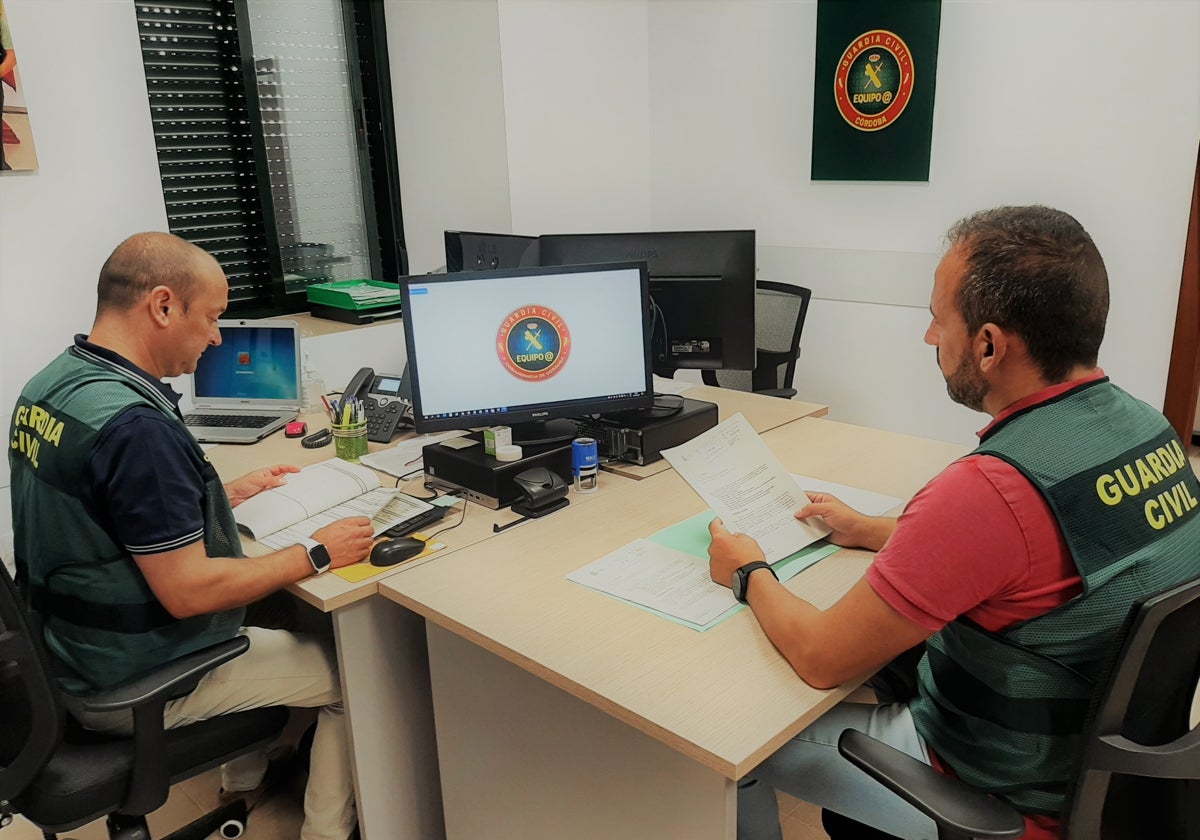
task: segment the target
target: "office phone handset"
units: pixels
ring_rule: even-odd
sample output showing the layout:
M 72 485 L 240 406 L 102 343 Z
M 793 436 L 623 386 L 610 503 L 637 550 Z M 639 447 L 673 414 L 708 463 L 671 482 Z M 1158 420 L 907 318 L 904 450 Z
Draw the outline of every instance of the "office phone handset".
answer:
M 357 398 L 365 404 L 368 430 L 367 437 L 371 442 L 388 443 L 396 435 L 402 422 L 406 422 L 410 414 L 410 402 L 401 395 L 402 377 L 394 374 L 376 374 L 372 368 L 363 367 L 354 376 L 343 392 L 342 399 Z

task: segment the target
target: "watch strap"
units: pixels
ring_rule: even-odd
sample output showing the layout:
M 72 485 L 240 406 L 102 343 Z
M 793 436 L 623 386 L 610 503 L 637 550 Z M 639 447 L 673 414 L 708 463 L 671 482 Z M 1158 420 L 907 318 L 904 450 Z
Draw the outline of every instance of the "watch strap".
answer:
M 755 571 L 762 569 L 768 570 L 777 581 L 778 576 L 773 568 L 768 562 L 761 561 L 755 561 L 738 568 L 735 572 L 741 585 L 734 588 L 734 596 L 742 603 L 747 603 L 748 588 L 750 575 Z
M 300 538 L 297 543 L 304 547 L 315 574 L 320 574 L 329 570 L 331 566 L 329 555 L 322 543 L 310 538 Z M 320 554 L 324 562 L 318 559 L 318 553 Z M 315 549 L 320 549 L 319 552 L 314 552 Z

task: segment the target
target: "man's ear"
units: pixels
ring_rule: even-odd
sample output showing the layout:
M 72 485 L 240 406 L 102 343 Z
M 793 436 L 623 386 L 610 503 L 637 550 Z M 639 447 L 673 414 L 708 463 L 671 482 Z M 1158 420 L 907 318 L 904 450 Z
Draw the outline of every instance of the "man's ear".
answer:
M 989 322 L 981 327 L 977 334 L 975 342 L 981 371 L 987 371 L 995 367 L 1006 355 L 1008 348 L 1007 335 L 996 325 Z
M 155 323 L 161 326 L 166 326 L 169 321 L 172 310 L 178 306 L 178 302 L 171 290 L 165 286 L 156 286 L 150 292 L 147 299 L 150 317 Z

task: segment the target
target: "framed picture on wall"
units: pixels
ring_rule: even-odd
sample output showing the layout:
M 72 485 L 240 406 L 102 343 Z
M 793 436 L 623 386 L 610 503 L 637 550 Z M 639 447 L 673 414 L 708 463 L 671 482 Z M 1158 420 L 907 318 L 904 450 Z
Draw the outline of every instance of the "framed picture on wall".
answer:
M 29 171 L 37 169 L 37 159 L 25 96 L 21 86 L 17 52 L 2 0 L 0 0 L 0 174 L 16 171 Z

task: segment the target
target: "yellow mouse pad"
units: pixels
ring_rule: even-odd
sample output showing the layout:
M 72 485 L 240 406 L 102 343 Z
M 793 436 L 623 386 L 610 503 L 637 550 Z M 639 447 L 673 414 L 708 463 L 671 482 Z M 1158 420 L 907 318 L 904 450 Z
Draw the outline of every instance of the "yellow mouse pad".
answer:
M 356 583 L 382 573 L 395 569 L 395 566 L 372 566 L 368 559 L 358 563 L 332 570 L 332 573 L 351 583 Z M 428 543 L 428 537 L 418 531 L 407 536 L 427 541 L 426 548 L 421 552 L 400 565 L 405 565 L 417 559 L 423 558 L 445 547 L 443 543 L 437 542 Z

